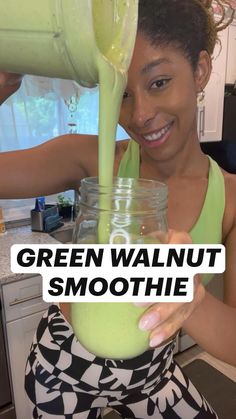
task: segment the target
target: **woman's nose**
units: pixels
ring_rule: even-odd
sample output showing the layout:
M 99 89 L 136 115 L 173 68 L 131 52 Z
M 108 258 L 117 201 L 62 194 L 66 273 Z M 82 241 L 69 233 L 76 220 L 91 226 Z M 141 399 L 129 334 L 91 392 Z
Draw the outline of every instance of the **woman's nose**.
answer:
M 138 127 L 143 127 L 148 125 L 150 121 L 152 121 L 155 116 L 156 112 L 155 111 L 155 107 L 151 99 L 147 97 L 147 95 L 143 94 L 145 95 L 140 95 L 134 98 L 133 105 L 133 107 L 131 117 L 132 124 L 133 124 Z

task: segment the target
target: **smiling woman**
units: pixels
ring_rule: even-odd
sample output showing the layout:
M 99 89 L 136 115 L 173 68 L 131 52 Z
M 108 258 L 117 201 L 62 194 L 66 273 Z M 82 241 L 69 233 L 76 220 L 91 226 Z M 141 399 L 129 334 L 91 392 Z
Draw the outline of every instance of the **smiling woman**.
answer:
M 142 146 L 142 155 L 143 161 L 150 156 L 153 162 L 155 157 L 159 160 L 168 159 L 173 156 L 187 144 L 191 148 L 197 134 L 194 129 L 196 122 L 196 97 L 199 90 L 204 87 L 210 75 L 210 59 L 205 50 L 201 52 L 195 78 L 189 62 L 179 50 L 170 46 L 156 48 L 149 42 L 148 38 L 140 33 L 137 37 L 136 46 L 133 56 L 132 65 L 129 70 L 129 82 L 127 86 L 121 110 L 120 123 L 125 127 L 131 138 L 135 140 Z M 175 144 L 170 140 L 175 136 Z

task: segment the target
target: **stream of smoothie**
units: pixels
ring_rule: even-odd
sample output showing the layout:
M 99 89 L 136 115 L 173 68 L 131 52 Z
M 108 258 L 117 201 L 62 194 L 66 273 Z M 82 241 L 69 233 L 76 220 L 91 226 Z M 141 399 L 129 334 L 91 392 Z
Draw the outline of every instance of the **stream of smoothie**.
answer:
M 99 77 L 99 154 L 98 175 L 99 185 L 106 187 L 113 187 L 113 174 L 116 132 L 122 98 L 127 81 L 127 72 L 132 53 L 134 42 L 125 42 L 124 33 L 124 26 L 129 28 L 133 25 L 137 25 L 137 17 L 138 9 L 137 1 L 133 1 L 133 16 L 125 26 L 124 21 L 129 0 L 121 0 L 116 3 L 115 23 L 112 28 L 107 28 L 107 32 L 101 31 L 112 18 L 114 4 L 112 0 L 93 0 L 93 18 L 96 41 L 102 54 L 97 53 L 97 65 Z M 100 303 L 73 303 L 71 307 L 71 318 L 74 331 L 81 343 L 91 352 L 106 358 L 129 358 L 145 351 L 148 346 L 148 333 L 139 331 L 138 321 L 144 309 L 135 306 L 131 303 Z M 100 207 L 106 210 L 99 216 L 97 242 L 102 244 L 109 243 L 110 235 L 110 213 L 111 203 L 108 197 L 102 195 L 99 200 Z M 102 2 L 106 8 L 105 14 L 101 13 Z M 107 19 L 107 14 L 111 15 Z
M 97 64 L 99 79 L 99 150 L 98 177 L 99 185 L 106 187 L 112 187 L 113 181 L 113 173 L 115 149 L 115 141 L 117 125 L 119 117 L 120 109 L 123 93 L 127 83 L 127 76 L 128 64 L 131 58 L 134 43 L 134 39 L 127 41 L 126 31 L 137 25 L 137 2 L 133 0 L 133 16 L 128 19 L 127 11 L 132 2 L 121 0 L 115 3 L 110 0 L 93 0 L 93 19 L 96 42 L 99 48 L 99 52 L 97 55 Z M 101 214 L 98 227 L 98 243 L 109 243 L 110 229 L 109 210 L 111 206 L 110 199 L 101 195 L 100 200 L 100 207 L 108 211 Z M 105 6 L 105 13 L 101 13 L 101 7 Z M 112 27 L 107 26 L 107 22 L 113 22 Z M 116 10 L 113 9 L 115 4 Z

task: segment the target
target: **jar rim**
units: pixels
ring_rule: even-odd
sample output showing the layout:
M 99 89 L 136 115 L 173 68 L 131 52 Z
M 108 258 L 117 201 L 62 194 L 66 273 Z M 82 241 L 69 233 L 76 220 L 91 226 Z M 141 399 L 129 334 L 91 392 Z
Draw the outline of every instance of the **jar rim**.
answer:
M 99 185 L 98 178 L 97 176 L 95 177 L 87 177 L 82 179 L 80 189 L 84 187 L 87 188 L 91 188 L 100 192 L 110 192 L 117 188 L 124 190 L 140 191 L 144 190 L 150 192 L 150 190 L 156 189 L 161 191 L 163 191 L 159 193 L 167 194 L 168 188 L 166 184 L 162 182 L 156 180 L 141 178 L 118 177 L 113 177 L 113 182 L 111 186 L 107 186 Z
M 144 201 L 148 202 L 148 210 L 138 209 L 134 213 L 139 214 L 143 212 L 155 213 L 158 205 L 158 211 L 165 211 L 167 207 L 168 188 L 166 184 L 155 180 L 139 178 L 130 178 L 114 177 L 113 182 L 111 186 L 101 186 L 98 182 L 98 177 L 88 177 L 81 180 L 80 195 L 80 204 L 86 206 L 92 206 L 88 204 L 88 197 L 96 202 L 99 202 L 99 209 L 109 211 L 112 209 L 113 212 L 122 213 L 128 213 L 130 210 L 130 204 L 134 199 L 137 204 Z

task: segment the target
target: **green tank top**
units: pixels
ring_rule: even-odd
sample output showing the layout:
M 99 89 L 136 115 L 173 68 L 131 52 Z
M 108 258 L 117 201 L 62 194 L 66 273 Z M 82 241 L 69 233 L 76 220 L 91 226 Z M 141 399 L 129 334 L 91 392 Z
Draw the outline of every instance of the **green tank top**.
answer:
M 222 227 L 225 205 L 225 187 L 223 175 L 217 163 L 213 159 L 208 156 L 210 163 L 208 182 L 208 187 L 202 209 L 198 219 L 189 233 L 194 244 L 218 244 L 222 243 Z M 135 141 L 130 140 L 126 151 L 121 160 L 118 171 L 117 176 L 124 177 L 138 178 L 140 169 L 140 155 L 139 146 Z M 209 282 L 213 275 L 211 274 L 206 274 L 203 278 L 204 286 Z

